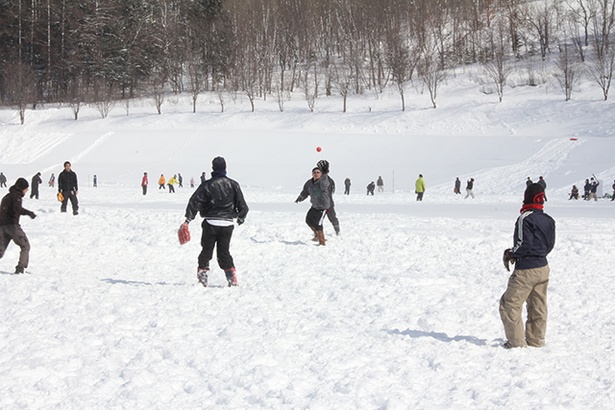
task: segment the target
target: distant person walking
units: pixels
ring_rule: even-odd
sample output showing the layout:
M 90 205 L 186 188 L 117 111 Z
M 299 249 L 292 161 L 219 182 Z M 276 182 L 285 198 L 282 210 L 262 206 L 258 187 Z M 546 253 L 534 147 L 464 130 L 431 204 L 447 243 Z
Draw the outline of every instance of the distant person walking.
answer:
M 0 187 L 7 187 L 7 179 L 3 172 L 0 172 Z
M 177 181 L 178 181 L 180 189 L 181 188 L 183 188 L 183 178 L 181 174 L 182 173 L 178 173 Z
M 546 192 L 547 184 L 543 177 L 544 176 L 540 176 L 538 182 L 536 182 L 542 186 L 544 191 L 545 191 L 544 198 L 545 203 L 547 200 Z
M 193 188 L 194 188 L 195 184 L 195 181 L 193 177 L 191 177 L 190 182 L 190 187 Z
M 64 169 L 58 176 L 58 192 L 62 194 L 63 198 L 61 205 L 61 212 L 67 212 L 67 202 L 70 200 L 73 211 L 73 215 L 78 215 L 78 182 L 76 173 L 72 171 L 70 162 L 66 161 L 64 164 Z
M 457 177 L 454 184 L 454 193 L 457 194 L 461 194 L 460 191 L 461 182 L 458 177 Z
M 52 187 L 52 189 L 55 185 L 55 177 L 54 173 L 52 173 L 48 182 L 49 187 Z
M 350 193 L 351 182 L 350 178 L 346 178 L 344 182 L 345 188 L 344 195 L 349 195 Z
M 20 216 L 27 215 L 32 219 L 36 218 L 35 213 L 22 207 L 22 200 L 28 190 L 28 183 L 26 179 L 22 178 L 18 178 L 14 185 L 9 189 L 9 193 L 5 195 L 0 204 L 0 258 L 2 258 L 11 240 L 20 247 L 20 251 L 18 263 L 15 269 L 15 274 L 22 274 L 28 266 L 29 260 L 30 244 L 27 236 L 21 227 L 19 223 Z
M 473 191 L 474 179 L 472 178 L 468 180 L 467 179 L 466 191 L 467 195 L 463 198 L 466 199 L 467 199 L 470 195 L 473 199 L 474 197 Z
M 419 174 L 419 176 L 415 183 L 415 192 L 417 195 L 416 201 L 422 201 L 424 193 L 426 188 L 424 179 L 422 174 Z
M 97 177 L 95 174 L 93 177 L 93 187 L 97 187 Z
M 42 184 L 41 173 L 39 172 L 32 177 L 31 182 L 31 190 L 30 199 L 34 198 L 39 199 L 39 185 Z
M 379 176 L 376 183 L 377 184 L 378 192 L 383 192 L 384 190 L 384 185 L 383 180 L 381 176 Z
M 169 179 L 167 183 L 169 189 L 169 193 L 175 193 L 174 185 L 178 183 L 176 175 L 175 175 Z
M 145 195 L 147 194 L 147 188 L 149 183 L 148 180 L 148 176 L 147 172 L 144 172 L 143 175 L 141 183 L 142 190 L 142 194 Z
M 367 189 L 367 195 L 370 195 L 370 193 L 373 197 L 375 188 L 375 183 L 372 181 L 368 184 Z

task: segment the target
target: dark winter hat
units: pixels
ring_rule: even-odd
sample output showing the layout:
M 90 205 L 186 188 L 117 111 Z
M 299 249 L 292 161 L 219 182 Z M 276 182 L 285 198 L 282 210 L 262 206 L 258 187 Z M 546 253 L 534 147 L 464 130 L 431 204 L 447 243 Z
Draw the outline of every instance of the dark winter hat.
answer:
M 528 186 L 525 191 L 524 196 L 524 204 L 544 204 L 545 195 L 544 193 L 544 189 L 541 185 L 537 183 L 533 183 Z
M 226 169 L 226 162 L 224 158 L 219 156 L 212 160 L 212 169 L 215 171 L 225 171 Z
M 29 186 L 29 184 L 27 180 L 23 178 L 18 178 L 15 183 L 15 186 L 20 189 L 23 190 L 27 189 Z
M 70 165 L 72 164 L 68 161 L 65 161 L 63 165 L 65 167 L 67 166 L 65 165 Z

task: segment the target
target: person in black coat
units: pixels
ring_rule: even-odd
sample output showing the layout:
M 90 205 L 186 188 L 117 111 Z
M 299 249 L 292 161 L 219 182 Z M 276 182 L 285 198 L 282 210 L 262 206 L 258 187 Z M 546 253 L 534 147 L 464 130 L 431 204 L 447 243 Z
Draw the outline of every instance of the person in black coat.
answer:
M 31 191 L 30 198 L 34 198 L 39 199 L 39 184 L 42 184 L 41 173 L 39 172 L 33 176 L 31 180 Z
M 58 176 L 58 192 L 62 194 L 63 198 L 61 205 L 61 212 L 66 212 L 69 199 L 73 210 L 73 215 L 78 215 L 78 201 L 77 197 L 78 193 L 78 185 L 77 176 L 75 172 L 71 170 L 71 163 L 67 160 L 64 164 L 64 169 Z
M 461 182 L 458 177 L 457 177 L 454 184 L 454 193 L 457 194 L 461 194 L 460 192 Z
M 22 207 L 22 200 L 28 190 L 29 185 L 26 179 L 22 178 L 18 178 L 15 184 L 9 189 L 9 193 L 5 195 L 0 204 L 0 258 L 3 256 L 11 239 L 21 249 L 17 266 L 15 268 L 15 274 L 22 274 L 28 266 L 29 260 L 30 243 L 25 233 L 19 223 L 20 215 L 27 215 L 33 219 L 36 218 L 36 214 Z
M 217 259 L 219 266 L 225 273 L 227 281 L 229 287 L 238 285 L 234 262 L 229 250 L 232 235 L 234 228 L 233 219 L 236 219 L 238 225 L 243 224 L 249 210 L 238 182 L 227 177 L 226 172 L 226 160 L 222 157 L 215 157 L 212 162 L 212 169 L 211 178 L 200 185 L 193 194 L 188 203 L 185 214 L 186 221 L 181 226 L 188 225 L 195 217 L 198 212 L 204 219 L 202 226 L 203 230 L 201 240 L 202 250 L 198 258 L 197 279 L 204 287 L 208 286 L 209 263 L 213 256 L 214 245 L 217 249 Z

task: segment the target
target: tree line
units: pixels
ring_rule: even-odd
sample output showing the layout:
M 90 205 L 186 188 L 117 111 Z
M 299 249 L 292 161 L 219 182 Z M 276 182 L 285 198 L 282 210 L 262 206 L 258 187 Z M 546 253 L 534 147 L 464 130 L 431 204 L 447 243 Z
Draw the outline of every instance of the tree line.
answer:
M 82 104 L 94 104 L 104 117 L 112 105 L 138 97 L 152 97 L 159 112 L 166 93 L 191 93 L 195 112 L 198 96 L 205 91 L 217 93 L 223 111 L 225 97 L 232 93 L 246 96 L 254 109 L 254 99 L 274 98 L 282 111 L 292 92 L 302 92 L 311 111 L 319 95 L 342 95 L 345 112 L 347 96 L 372 91 L 378 93 L 391 86 L 400 94 L 401 110 L 405 109 L 404 93 L 409 83 L 416 80 L 428 91 L 434 108 L 437 104 L 437 91 L 450 68 L 479 62 L 484 67 L 484 80 L 502 99 L 507 78 L 514 64 L 524 63 L 529 85 L 539 81 L 537 68 L 541 61 L 555 58 L 557 77 L 568 100 L 581 73 L 591 75 L 599 85 L 607 100 L 614 63 L 611 40 L 615 21 L 615 0 L 129 0 L 0 0 L 0 104 L 19 108 L 22 120 L 25 107 L 45 103 L 71 104 L 76 120 Z

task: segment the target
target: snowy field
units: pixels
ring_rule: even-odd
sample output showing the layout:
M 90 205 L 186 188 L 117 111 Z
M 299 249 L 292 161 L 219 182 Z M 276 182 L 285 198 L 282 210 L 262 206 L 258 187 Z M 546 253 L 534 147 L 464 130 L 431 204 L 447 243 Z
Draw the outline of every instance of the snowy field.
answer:
M 0 409 L 615 409 L 615 329 L 614 286 L 615 201 L 567 201 L 570 188 L 595 174 L 602 183 L 602 193 L 610 193 L 615 175 L 614 103 L 601 101 L 597 86 L 583 82 L 568 103 L 554 85 L 509 88 L 501 104 L 461 74 L 442 87 L 438 109 L 433 110 L 426 94 L 410 96 L 407 111 L 401 113 L 397 95 L 350 99 L 348 113 L 341 113 L 340 98 L 320 99 L 313 114 L 299 95 L 287 103 L 282 114 L 274 101 L 257 102 L 255 114 L 239 99 L 221 114 L 213 98 L 203 96 L 194 115 L 188 98 L 169 98 L 158 116 L 151 101 L 134 102 L 129 115 L 119 106 L 104 120 L 94 108 L 83 108 L 77 122 L 68 108 L 46 107 L 26 113 L 26 123 L 20 126 L 16 111 L 0 110 L 0 169 L 13 185 L 16 178 L 42 172 L 41 198 L 23 201 L 39 218 L 20 220 L 32 244 L 29 274 L 13 276 L 19 249 L 12 243 L 0 263 Z M 546 210 L 557 222 L 557 242 L 550 257 L 549 318 L 546 347 L 506 350 L 497 304 L 509 278 L 500 261 L 503 249 L 510 247 L 526 179 L 543 175 L 548 183 Z M 200 219 L 191 224 L 192 242 L 180 247 L 176 236 L 191 190 L 187 181 L 211 170 L 211 159 L 219 154 L 227 159 L 229 176 L 239 181 L 251 210 L 245 224 L 235 229 L 232 245 L 240 287 L 226 288 L 223 273 L 214 263 L 207 290 L 196 283 L 196 259 L 200 249 Z M 342 232 L 337 238 L 326 222 L 327 247 L 314 247 L 304 219 L 310 203 L 293 204 L 316 161 L 327 158 L 339 190 L 334 198 Z M 59 174 L 66 159 L 80 178 L 80 216 L 60 213 L 54 190 L 46 184 L 51 173 Z M 185 185 L 174 194 L 157 189 L 157 177 L 182 173 Z M 423 203 L 415 202 L 414 182 L 421 172 L 428 186 Z M 365 186 L 382 175 L 386 192 L 366 197 Z M 474 177 L 476 199 L 464 199 L 465 181 Z M 143 197 L 139 184 L 144 170 L 150 175 L 149 193 Z M 461 178 L 463 195 L 452 194 L 454 177 Z M 342 195 L 344 178 L 352 179 L 351 196 Z

